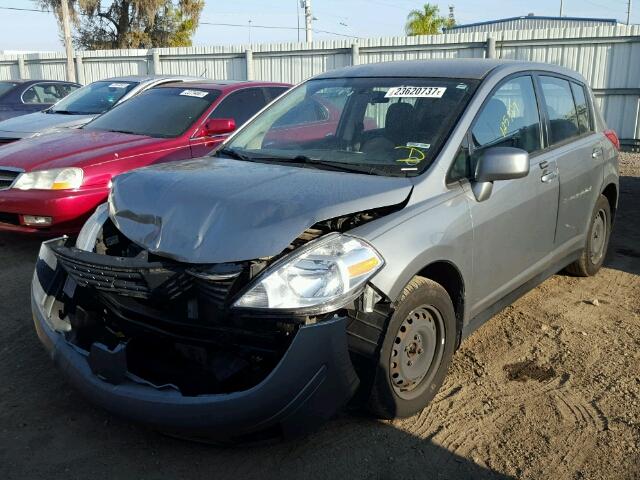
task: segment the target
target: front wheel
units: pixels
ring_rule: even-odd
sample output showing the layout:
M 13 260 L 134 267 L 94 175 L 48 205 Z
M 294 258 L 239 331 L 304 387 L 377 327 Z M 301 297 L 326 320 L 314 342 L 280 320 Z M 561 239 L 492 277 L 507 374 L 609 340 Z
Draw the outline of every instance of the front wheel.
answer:
M 387 419 L 411 416 L 423 409 L 434 397 L 444 380 L 455 349 L 456 335 L 456 319 L 452 301 L 443 287 L 434 281 L 421 277 L 414 277 L 401 294 L 398 304 L 390 320 L 383 343 L 372 389 L 367 408 L 378 417 Z
M 574 275 L 584 277 L 595 275 L 601 268 L 605 258 L 608 247 L 611 231 L 611 209 L 607 198 L 602 195 L 600 195 L 596 203 L 592 216 L 584 248 L 579 259 L 566 267 L 567 272 Z

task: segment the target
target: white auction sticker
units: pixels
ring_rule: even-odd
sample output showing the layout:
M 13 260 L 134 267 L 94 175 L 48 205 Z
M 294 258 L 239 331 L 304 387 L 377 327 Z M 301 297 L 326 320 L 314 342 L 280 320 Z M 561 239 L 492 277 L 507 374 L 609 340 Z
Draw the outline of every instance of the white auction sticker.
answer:
M 183 90 L 179 95 L 194 97 L 201 98 L 203 98 L 209 93 L 205 91 L 193 90 Z
M 393 87 L 389 89 L 385 95 L 386 98 L 441 98 L 446 91 L 446 87 L 423 87 L 403 86 L 398 87 Z
M 423 149 L 430 149 L 431 145 L 429 144 L 422 143 L 416 142 L 409 142 L 405 145 L 408 147 L 411 147 Z
M 119 89 L 126 88 L 131 84 L 125 83 L 111 83 L 109 86 L 109 88 L 117 88 Z

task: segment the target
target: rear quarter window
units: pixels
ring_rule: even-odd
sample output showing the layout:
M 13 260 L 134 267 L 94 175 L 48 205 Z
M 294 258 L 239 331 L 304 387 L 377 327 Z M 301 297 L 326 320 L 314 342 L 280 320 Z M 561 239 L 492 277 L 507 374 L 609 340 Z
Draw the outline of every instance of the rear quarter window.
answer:
M 593 124 L 591 112 L 584 85 L 572 82 L 571 85 L 576 107 L 578 121 L 579 133 L 584 134 L 593 131 Z
M 254 115 L 266 105 L 266 98 L 261 88 L 247 88 L 232 92 L 227 96 L 221 100 L 220 104 L 215 109 L 209 118 L 218 119 L 225 119 L 227 118 L 234 119 L 237 126 L 244 124 L 250 118 Z

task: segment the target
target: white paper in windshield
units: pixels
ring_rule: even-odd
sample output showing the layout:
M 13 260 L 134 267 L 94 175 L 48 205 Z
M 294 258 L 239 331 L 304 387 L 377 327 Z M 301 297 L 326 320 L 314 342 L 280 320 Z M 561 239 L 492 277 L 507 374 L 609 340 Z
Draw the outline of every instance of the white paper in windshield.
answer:
M 385 98 L 442 98 L 442 97 L 446 91 L 446 87 L 423 87 L 403 86 L 398 87 L 393 87 L 389 89 L 385 95 Z
M 184 90 L 178 95 L 193 97 L 200 98 L 204 98 L 208 93 L 207 91 L 191 90 Z
M 116 88 L 121 89 L 126 88 L 130 85 L 127 83 L 111 83 L 109 86 L 109 88 Z

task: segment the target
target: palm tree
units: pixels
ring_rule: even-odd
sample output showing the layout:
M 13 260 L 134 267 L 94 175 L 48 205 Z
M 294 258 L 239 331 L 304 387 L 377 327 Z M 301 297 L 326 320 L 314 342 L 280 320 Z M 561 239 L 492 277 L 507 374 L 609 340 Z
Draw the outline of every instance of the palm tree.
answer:
M 442 32 L 442 30 L 447 20 L 439 15 L 439 7 L 436 5 L 425 3 L 422 10 L 415 9 L 409 12 L 405 29 L 408 36 L 421 35 L 427 35 L 438 34 Z

